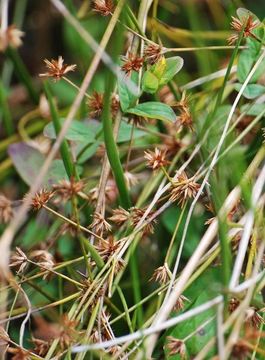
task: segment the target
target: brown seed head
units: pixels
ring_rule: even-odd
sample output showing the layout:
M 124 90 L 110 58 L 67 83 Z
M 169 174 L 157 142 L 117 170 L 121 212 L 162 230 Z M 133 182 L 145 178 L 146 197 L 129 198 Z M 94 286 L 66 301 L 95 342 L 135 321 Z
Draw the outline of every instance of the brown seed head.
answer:
M 31 358 L 30 353 L 28 351 L 21 349 L 23 348 L 16 347 L 18 348 L 9 347 L 7 350 L 8 353 L 12 354 L 11 357 L 12 360 L 30 360 Z
M 48 342 L 44 340 L 33 338 L 32 341 L 34 345 L 34 353 L 40 356 L 45 356 L 47 354 L 51 344 Z
M 22 40 L 20 39 L 24 36 L 24 32 L 23 32 L 20 30 L 14 25 L 10 25 L 6 30 L 0 30 L 0 51 L 5 51 L 8 46 L 10 46 L 14 48 L 17 48 L 21 46 L 22 44 Z
M 93 10 L 97 12 L 103 16 L 107 16 L 111 14 L 113 12 L 114 8 L 114 6 L 112 0 L 94 0 L 93 3 Z
M 52 267 L 53 269 L 55 263 L 53 255 L 48 252 L 49 251 L 43 250 L 35 250 L 30 253 L 30 255 L 31 259 L 38 264 L 38 266 L 42 267 L 46 270 L 52 270 Z M 46 278 L 48 274 L 46 275 L 45 275 L 44 279 Z
M 65 202 L 72 199 L 75 196 L 84 189 L 85 185 L 83 181 L 82 180 L 76 181 L 72 176 L 70 180 L 64 180 L 66 179 L 61 180 L 58 184 L 53 185 L 53 188 L 56 195 L 56 202 Z
M 134 207 L 130 209 L 131 216 L 131 220 L 134 227 L 136 227 L 142 218 L 146 210 L 147 209 L 141 209 Z M 154 231 L 154 224 L 156 223 L 156 219 L 153 219 L 150 223 L 150 219 L 153 215 L 154 213 L 155 212 L 151 211 L 145 220 L 145 225 L 143 231 L 143 236 L 150 234 L 152 234 Z
M 16 247 L 16 252 L 11 256 L 10 263 L 9 267 L 19 267 L 17 273 L 23 273 L 28 263 L 28 259 L 26 255 L 20 248 Z
M 144 152 L 145 154 L 145 156 L 144 156 L 147 161 L 147 165 L 153 169 L 154 170 L 158 169 L 165 166 L 169 163 L 166 159 L 166 151 L 163 151 L 157 148 L 156 147 L 154 152 L 153 152 L 149 150 Z
M 7 223 L 12 219 L 13 215 L 13 211 L 11 205 L 11 201 L 4 196 L 5 195 L 0 195 L 0 223 Z
M 105 232 L 110 232 L 111 230 L 111 226 L 98 211 L 93 214 L 93 220 L 90 226 L 88 226 L 96 232 L 94 233 L 101 234 Z
M 186 297 L 184 295 L 180 295 L 177 300 L 175 305 L 173 309 L 178 312 L 182 310 L 185 306 L 185 302 L 190 302 L 190 300 Z
M 144 59 L 143 58 L 138 56 L 131 53 L 129 53 L 127 59 L 125 56 L 123 59 L 124 62 L 121 68 L 125 73 L 128 77 L 130 75 L 132 71 L 140 72 L 138 71 L 142 68 Z
M 34 210 L 40 210 L 51 198 L 54 194 L 54 192 L 46 190 L 47 189 L 41 189 L 40 191 L 35 194 L 31 200 L 31 205 Z M 27 195 L 26 196 L 27 198 Z
M 100 255 L 103 259 L 105 261 L 107 261 L 109 257 L 110 257 L 119 249 L 121 245 L 120 241 L 115 241 L 114 237 L 113 236 L 109 236 L 106 240 L 100 240 L 99 244 L 95 246 Z
M 171 336 L 168 336 L 167 339 L 168 341 L 166 347 L 167 348 L 169 352 L 168 354 L 169 356 L 179 354 L 181 359 L 186 359 L 187 357 L 186 347 L 184 341 L 179 339 L 177 339 Z
M 250 354 L 250 350 L 246 343 L 245 343 L 243 339 L 239 339 L 235 345 L 233 347 L 231 354 L 231 359 L 243 360 L 248 359 L 248 358 Z
M 120 207 L 118 208 L 113 210 L 113 214 L 110 218 L 109 216 L 109 220 L 113 222 L 117 225 L 119 226 L 123 225 L 126 221 L 128 221 L 130 217 L 130 213 L 124 209 Z
M 151 278 L 150 277 L 150 281 L 154 281 L 160 283 L 162 286 L 162 284 L 166 284 L 170 279 L 171 277 L 171 273 L 167 265 L 168 264 L 164 264 L 164 265 L 159 267 L 156 269 L 155 270 Z
M 89 108 L 89 113 L 90 117 L 94 118 L 98 118 L 101 116 L 103 109 L 103 98 L 104 94 L 96 91 L 93 92 L 93 93 L 89 98 L 87 103 Z
M 126 183 L 129 189 L 133 186 L 137 184 L 138 183 L 138 179 L 137 175 L 134 174 L 128 171 L 125 171 L 124 176 Z
M 162 54 L 162 47 L 156 44 L 148 44 L 144 49 L 144 56 L 145 60 L 147 60 L 150 64 L 154 64 L 161 58 Z
M 200 184 L 196 183 L 192 178 L 189 179 L 184 171 L 179 175 L 178 174 L 177 180 L 174 180 L 173 186 L 171 189 L 171 195 L 170 199 L 172 202 L 177 201 L 182 208 L 187 200 L 187 199 L 195 197 L 200 187 Z
M 48 70 L 46 73 L 39 74 L 40 77 L 51 77 L 55 80 L 53 81 L 58 81 L 66 74 L 71 71 L 74 71 L 76 68 L 76 64 L 71 65 L 63 64 L 64 62 L 64 60 L 61 55 L 60 57 L 59 55 L 58 60 L 51 59 L 53 60 L 50 61 L 46 59 L 44 61 Z
M 77 340 L 79 334 L 76 328 L 78 324 L 76 320 L 73 320 L 69 319 L 68 315 L 64 314 L 61 321 L 61 327 L 59 339 L 59 342 L 61 349 L 65 349 L 69 348 L 70 344 L 71 344 Z
M 227 40 L 229 45 L 233 45 L 238 39 L 241 32 L 243 29 L 243 36 L 244 38 L 251 37 L 255 37 L 252 32 L 255 28 L 259 26 L 259 21 L 257 20 L 253 20 L 253 18 L 250 14 L 249 16 L 244 18 L 241 20 L 232 16 L 231 28 L 236 31 L 236 33 L 231 35 Z

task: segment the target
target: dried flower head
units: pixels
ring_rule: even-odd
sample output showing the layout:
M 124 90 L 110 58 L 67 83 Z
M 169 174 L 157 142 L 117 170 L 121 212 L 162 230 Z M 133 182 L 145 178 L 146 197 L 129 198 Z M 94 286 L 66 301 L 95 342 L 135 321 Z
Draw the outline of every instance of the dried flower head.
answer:
M 123 60 L 124 62 L 121 68 L 125 73 L 128 77 L 130 75 L 132 71 L 140 72 L 138 71 L 142 68 L 144 59 L 143 58 L 138 56 L 131 53 L 130 54 L 129 52 L 128 57 L 123 57 Z
M 55 263 L 53 255 L 48 252 L 49 251 L 43 250 L 35 250 L 30 253 L 31 260 L 32 258 L 38 265 L 38 266 L 42 267 L 46 270 L 52 270 L 52 267 L 53 269 Z M 44 279 L 47 277 L 47 273 L 44 278 Z
M 109 216 L 109 220 L 113 222 L 117 225 L 119 226 L 123 225 L 126 221 L 128 221 L 130 217 L 130 213 L 121 207 L 118 208 L 113 210 L 113 214 L 110 218 Z
M 103 259 L 105 261 L 107 261 L 109 257 L 110 257 L 120 248 L 121 244 L 121 242 L 119 241 L 115 241 L 114 237 L 113 236 L 109 236 L 106 240 L 100 240 L 100 242 L 95 246 L 100 255 Z
M 136 185 L 138 182 L 138 176 L 128 171 L 125 171 L 124 173 L 124 177 L 128 188 L 130 189 L 131 187 Z
M 161 58 L 162 54 L 162 47 L 154 43 L 152 43 L 145 46 L 144 51 L 144 56 L 147 61 L 151 64 L 154 64 Z
M 39 74 L 40 77 L 51 77 L 55 80 L 53 81 L 58 81 L 66 74 L 71 71 L 74 71 L 76 68 L 76 64 L 71 65 L 63 64 L 64 62 L 64 60 L 61 55 L 60 57 L 59 55 L 58 60 L 51 59 L 53 60 L 50 61 L 46 59 L 44 61 L 48 70 L 46 73 Z
M 246 310 L 246 322 L 251 326 L 255 328 L 260 328 L 261 324 L 265 324 L 265 321 L 261 315 L 259 314 L 257 309 L 253 307 L 251 307 Z
M 4 196 L 5 195 L 0 195 L 0 223 L 7 223 L 12 219 L 13 215 L 13 211 L 11 205 L 11 201 Z
M 150 222 L 150 220 L 154 214 L 154 213 L 155 212 L 151 211 L 146 218 L 144 223 L 143 236 L 150 234 L 152 234 L 154 231 L 154 224 L 156 223 L 156 219 L 152 219 Z M 146 210 L 147 209 L 141 209 L 134 207 L 130 209 L 131 216 L 131 220 L 134 227 L 136 227 L 142 218 Z
M 163 151 L 157 148 L 156 147 L 154 152 L 153 152 L 149 150 L 144 152 L 145 156 L 144 156 L 147 161 L 147 165 L 154 170 L 160 169 L 160 168 L 165 166 L 169 163 L 166 159 L 166 150 Z
M 28 263 L 28 259 L 26 255 L 20 248 L 16 247 L 16 252 L 11 256 L 10 263 L 9 267 L 19 267 L 19 270 L 18 268 L 17 273 L 23 273 Z
M 249 346 L 245 343 L 243 339 L 239 339 L 235 345 L 233 346 L 231 354 L 231 359 L 243 360 L 248 359 L 248 358 L 250 354 L 250 350 Z
M 53 188 L 56 195 L 56 202 L 65 202 L 72 199 L 74 196 L 78 195 L 79 192 L 82 192 L 85 186 L 84 182 L 82 180 L 76 181 L 72 176 L 69 181 L 64 179 L 62 180 L 57 184 L 53 185 Z
M 78 324 L 76 320 L 73 320 L 69 318 L 67 314 L 64 314 L 61 321 L 60 328 L 59 342 L 61 349 L 65 349 L 69 348 L 70 344 L 71 344 L 77 340 L 79 334 L 77 330 L 76 331 L 77 324 Z
M 100 93 L 96 91 L 94 91 L 92 95 L 89 96 L 87 104 L 88 104 L 89 112 L 90 117 L 94 118 L 98 118 L 101 116 L 103 109 L 103 93 Z
M 186 297 L 184 295 L 180 295 L 177 300 L 175 305 L 173 309 L 177 312 L 178 312 L 184 309 L 185 305 L 185 302 L 190 302 L 190 300 Z
M 34 195 L 31 200 L 31 205 L 34 210 L 40 210 L 44 205 L 48 203 L 48 202 L 54 194 L 54 192 L 46 190 L 47 189 L 42 189 Z M 26 196 L 27 198 L 27 195 Z
M 255 36 L 252 32 L 258 25 L 259 27 L 259 21 L 257 20 L 253 20 L 253 16 L 249 15 L 248 17 L 245 17 L 241 20 L 232 16 L 231 28 L 237 32 L 233 34 L 227 39 L 229 45 L 233 45 L 238 39 L 241 32 L 243 29 L 243 37 L 245 38 L 250 37 L 255 38 Z
M 240 304 L 240 301 L 236 298 L 231 298 L 229 302 L 228 309 L 231 314 Z
M 33 338 L 32 341 L 34 345 L 34 353 L 40 356 L 45 356 L 47 354 L 51 344 L 50 343 L 46 341 L 41 339 L 37 339 Z
M 2 326 L 0 326 L 0 348 L 8 345 L 8 344 L 10 340 L 10 338 L 8 334 Z
M 104 93 L 100 93 L 96 91 L 94 91 L 89 97 L 87 103 L 89 110 L 89 116 L 96 119 L 100 118 L 101 115 L 103 110 L 104 102 Z M 120 107 L 119 97 L 117 94 L 113 93 L 111 99 L 111 113 L 113 117 L 115 117 Z
M 155 270 L 151 278 L 150 279 L 151 282 L 152 280 L 161 284 L 166 284 L 170 279 L 172 274 L 171 273 L 169 269 L 167 264 L 165 263 L 164 265 L 159 267 L 156 269 Z
M 10 46 L 14 48 L 17 48 L 21 46 L 22 44 L 22 40 L 20 39 L 24 36 L 24 32 L 20 31 L 15 25 L 11 25 L 4 30 L 0 30 L 0 51 L 5 51 L 8 46 Z
M 110 232 L 111 230 L 111 226 L 99 212 L 95 212 L 93 215 L 93 220 L 90 226 L 89 227 L 94 230 L 95 233 L 100 234 L 104 233 L 105 232 Z
M 7 350 L 8 353 L 12 354 L 11 360 L 30 360 L 31 358 L 30 353 L 27 351 L 19 347 L 15 348 L 11 347 L 10 346 Z
M 177 201 L 181 207 L 183 207 L 188 198 L 194 198 L 196 195 L 200 187 L 200 184 L 196 183 L 192 178 L 189 179 L 184 171 L 182 173 L 177 176 L 177 179 L 173 181 L 173 186 L 171 189 L 171 195 L 170 199 L 172 202 Z
M 72 237 L 76 237 L 78 235 L 79 231 L 79 230 L 78 226 L 76 226 L 72 224 L 67 222 L 66 224 L 66 222 L 62 224 L 60 228 L 60 234 L 62 235 L 67 234 L 69 233 Z M 75 221 L 74 219 L 71 220 Z
M 165 137 L 167 138 L 163 139 L 163 150 L 164 148 L 167 152 L 167 155 L 170 156 L 175 156 L 183 146 L 182 142 L 178 139 L 177 140 L 174 134 L 173 136 Z
M 114 6 L 112 0 L 94 0 L 93 3 L 93 10 L 97 12 L 103 16 L 107 16 L 111 14 L 113 12 L 114 8 Z
M 167 339 L 168 343 L 167 341 L 166 349 L 167 348 L 169 352 L 168 354 L 169 356 L 179 354 L 181 359 L 186 359 L 187 357 L 186 347 L 184 341 L 179 339 L 177 339 L 171 336 L 168 336 Z
M 177 118 L 180 122 L 182 126 L 186 126 L 187 127 L 191 130 L 193 131 L 193 123 L 192 116 L 191 114 L 189 105 L 190 101 L 190 96 L 187 96 L 185 90 L 182 94 L 181 100 L 174 105 L 175 106 L 179 109 L 180 113 L 180 114 Z
M 111 179 L 109 179 L 105 188 L 105 196 L 106 202 L 110 203 L 116 200 L 116 199 L 118 195 L 118 191 L 117 186 L 115 180 Z M 99 188 L 97 187 L 94 188 L 89 191 L 88 197 L 89 195 L 89 200 L 93 203 L 97 202 L 99 194 Z

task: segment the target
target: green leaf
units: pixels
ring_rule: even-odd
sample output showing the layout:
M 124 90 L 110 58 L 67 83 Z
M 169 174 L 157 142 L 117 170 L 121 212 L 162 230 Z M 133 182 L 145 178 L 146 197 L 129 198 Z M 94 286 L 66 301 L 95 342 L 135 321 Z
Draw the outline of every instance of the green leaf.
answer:
M 25 182 L 27 184 L 30 186 L 36 179 L 42 166 L 45 161 L 45 156 L 36 149 L 32 147 L 25 143 L 21 142 L 10 145 L 8 149 L 8 153 L 11 158 L 14 165 L 18 173 Z M 43 181 L 43 186 L 49 187 L 56 183 L 60 180 L 64 179 L 68 179 L 63 162 L 62 160 L 56 159 L 52 163 Z
M 95 138 L 95 132 L 94 132 L 92 127 L 90 127 L 88 123 L 87 125 L 86 123 L 73 120 L 65 136 L 65 139 L 73 141 L 79 141 L 83 142 L 86 141 L 86 143 L 90 142 L 94 142 Z M 53 139 L 57 138 L 56 137 L 55 129 L 54 128 L 53 123 L 50 123 L 45 127 L 43 132 L 46 137 Z M 60 119 L 61 126 L 63 126 L 64 120 L 65 119 Z
M 240 109 L 240 111 L 241 113 L 246 112 L 246 115 L 253 116 L 257 116 L 261 114 L 265 109 L 265 104 L 254 104 L 250 105 L 248 104 L 244 104 Z
M 118 89 L 120 102 L 122 111 L 126 112 L 126 110 L 135 104 L 137 99 L 140 97 L 140 93 L 137 89 L 137 83 L 138 75 L 136 72 L 132 72 L 131 77 L 127 77 L 124 73 L 123 76 L 118 76 Z
M 159 79 L 149 70 L 148 70 L 144 73 L 142 81 L 142 90 L 148 93 L 154 94 L 158 89 L 159 85 Z
M 159 86 L 162 86 L 166 84 L 171 80 L 172 80 L 175 75 L 180 71 L 183 66 L 184 62 L 182 58 L 178 56 L 174 56 L 176 57 L 171 57 L 166 59 L 166 70 L 163 75 L 161 79 L 160 78 Z
M 131 137 L 132 125 L 124 122 L 121 122 L 120 126 L 119 131 L 117 142 L 120 143 L 129 141 Z M 145 132 L 139 129 L 135 128 L 134 127 L 133 135 L 133 139 L 139 138 L 145 136 L 146 134 Z
M 163 103 L 159 102 L 153 102 L 149 101 L 151 102 L 147 102 L 139 104 L 133 108 L 127 110 L 127 112 L 136 115 L 148 118 L 161 120 L 173 122 L 176 120 L 176 116 L 174 112 L 171 107 Z
M 253 21 L 257 20 L 259 21 L 258 17 L 253 13 L 247 9 L 243 8 L 238 8 L 236 12 L 239 19 L 242 21 L 246 20 L 249 16 L 251 16 L 253 20 Z
M 248 84 L 243 93 L 243 96 L 248 99 L 253 99 L 259 96 L 264 94 L 265 92 L 265 87 L 259 84 Z M 242 86 L 241 84 L 235 84 L 235 89 L 239 92 Z

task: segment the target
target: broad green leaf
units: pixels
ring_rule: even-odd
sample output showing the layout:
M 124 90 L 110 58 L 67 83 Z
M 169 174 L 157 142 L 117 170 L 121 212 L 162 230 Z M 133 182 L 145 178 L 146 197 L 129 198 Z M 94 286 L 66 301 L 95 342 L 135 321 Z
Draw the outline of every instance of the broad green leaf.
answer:
M 161 79 L 160 78 L 159 86 L 162 86 L 166 84 L 171 80 L 172 80 L 175 75 L 180 71 L 183 66 L 184 62 L 182 58 L 178 56 L 174 56 L 176 57 L 171 57 L 166 59 L 166 69 Z
M 250 16 L 252 17 L 253 21 L 258 20 L 259 20 L 257 16 L 247 9 L 243 8 L 238 8 L 236 12 L 238 16 L 238 18 L 242 21 L 243 21 Z
M 133 108 L 131 108 L 126 112 L 136 115 L 148 118 L 161 120 L 174 122 L 176 120 L 176 116 L 174 112 L 171 107 L 163 103 L 159 102 L 153 102 L 149 101 L 151 102 L 147 102 L 139 104 Z
M 122 121 L 120 125 L 118 137 L 117 142 L 120 143 L 130 141 L 131 137 L 132 125 Z M 145 132 L 139 129 L 135 128 L 134 127 L 133 134 L 133 139 L 139 138 L 145 136 L 146 134 Z
M 166 69 L 166 60 L 164 56 L 162 56 L 157 63 L 155 63 L 152 67 L 152 71 L 155 76 L 160 80 L 162 77 Z
M 251 84 L 247 85 L 243 93 L 243 96 L 248 99 L 253 99 L 259 96 L 264 94 L 265 92 L 265 86 L 263 86 L 259 84 Z M 235 89 L 239 92 L 242 86 L 241 84 L 235 84 Z
M 65 139 L 73 141 L 90 142 L 94 142 L 95 136 L 94 128 L 89 126 L 89 124 L 73 120 L 65 136 Z M 57 138 L 56 137 L 55 129 L 54 128 L 53 123 L 50 123 L 45 127 L 43 132 L 46 137 L 53 139 Z M 62 127 L 65 119 L 60 119 L 61 125 Z
M 36 149 L 25 143 L 21 142 L 10 145 L 8 149 L 8 153 L 11 158 L 14 165 L 18 173 L 25 182 L 26 184 L 31 185 L 37 177 L 42 166 L 45 161 L 45 156 Z M 56 159 L 52 163 L 43 181 L 43 186 L 49 187 L 60 180 L 65 179 L 69 179 L 65 171 L 64 165 L 62 160 Z
M 137 99 L 140 97 L 140 93 L 137 89 L 137 83 L 138 75 L 136 72 L 132 72 L 131 77 L 127 77 L 124 73 L 120 76 L 118 76 L 118 86 L 119 98 L 121 106 L 122 111 L 126 112 L 126 110 L 135 104 Z
M 248 105 L 250 104 L 244 104 L 240 109 L 240 111 L 241 113 L 246 112 L 246 115 L 253 116 L 257 116 L 261 114 L 265 109 L 265 104 L 254 104 Z
M 151 94 L 155 93 L 158 89 L 159 85 L 159 81 L 157 77 L 149 70 L 148 70 L 144 73 L 142 81 L 142 90 L 148 93 L 152 93 Z

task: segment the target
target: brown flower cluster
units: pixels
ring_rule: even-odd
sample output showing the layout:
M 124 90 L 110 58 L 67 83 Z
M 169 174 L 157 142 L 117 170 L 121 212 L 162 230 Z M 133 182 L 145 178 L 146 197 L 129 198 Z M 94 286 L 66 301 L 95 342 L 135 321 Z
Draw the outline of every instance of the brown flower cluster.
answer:
M 157 148 L 156 147 L 154 152 L 153 152 L 149 150 L 144 152 L 145 156 L 144 156 L 147 161 L 147 165 L 154 170 L 160 169 L 160 168 L 165 166 L 169 163 L 166 159 L 166 156 L 167 150 L 165 150 L 163 151 Z
M 188 178 L 185 172 L 184 171 L 179 175 L 177 176 L 177 180 L 174 180 L 171 190 L 171 195 L 170 199 L 172 202 L 177 201 L 181 207 L 183 207 L 186 201 L 190 198 L 194 198 L 196 195 L 200 187 L 200 184 L 196 183 L 193 179 L 194 178 Z
M 184 126 L 188 127 L 189 129 L 193 131 L 194 130 L 193 125 L 193 121 L 189 105 L 190 99 L 189 95 L 188 97 L 184 91 L 183 93 L 180 101 L 175 104 L 175 106 L 179 109 L 180 113 L 179 117 L 178 115 L 178 120 L 179 120 L 181 125 Z
M 61 55 L 60 57 L 59 55 L 58 60 L 51 59 L 53 60 L 50 61 L 46 59 L 44 61 L 48 70 L 46 73 L 39 74 L 40 77 L 51 77 L 53 78 L 55 82 L 60 80 L 66 74 L 71 71 L 74 71 L 76 68 L 76 64 L 70 65 L 64 64 L 64 60 Z
M 143 236 L 144 236 L 155 233 L 154 232 L 154 226 L 156 222 L 156 219 L 152 219 L 150 222 L 150 220 L 154 214 L 154 213 L 155 212 L 151 211 L 146 218 L 144 223 Z M 134 227 L 136 227 L 142 218 L 146 210 L 147 209 L 142 209 L 134 207 L 130 209 L 131 216 L 131 220 Z
M 162 56 L 162 48 L 161 46 L 154 43 L 152 43 L 145 46 L 144 51 L 144 57 L 146 61 L 152 65 L 156 63 Z
M 111 230 L 111 226 L 99 212 L 95 212 L 93 215 L 93 220 L 90 226 L 91 229 L 97 234 L 102 234 L 105 232 L 110 232 Z
M 243 30 L 243 37 L 245 38 L 250 37 L 255 38 L 255 35 L 251 32 L 260 25 L 258 20 L 253 20 L 253 18 L 250 14 L 248 17 L 245 17 L 241 20 L 232 16 L 231 28 L 237 32 L 233 34 L 227 39 L 229 45 L 233 45 L 238 39 L 242 30 Z
M 42 189 L 34 195 L 31 200 L 31 205 L 34 210 L 39 210 L 46 204 L 47 204 L 54 194 L 54 193 L 55 192 L 44 189 Z M 25 198 L 27 198 L 28 195 L 27 194 Z
M 144 59 L 143 58 L 138 56 L 131 53 L 130 54 L 129 52 L 128 57 L 124 57 L 123 60 L 124 62 L 121 68 L 125 73 L 128 77 L 130 75 L 132 71 L 140 72 L 138 71 L 142 68 Z
M 15 48 L 17 48 L 22 45 L 22 40 L 20 39 L 24 36 L 24 32 L 20 31 L 15 25 L 11 25 L 4 30 L 0 30 L 0 52 L 2 52 L 6 50 L 8 46 Z
M 69 181 L 64 179 L 62 180 L 57 184 L 53 185 L 54 192 L 56 195 L 56 202 L 65 202 L 72 199 L 74 196 L 78 195 L 79 192 L 82 192 L 85 186 L 84 182 L 82 180 L 76 181 L 72 176 Z
M 11 201 L 3 195 L 0 194 L 0 223 L 7 223 L 12 219 L 13 215 L 13 211 L 11 205 Z
M 89 117 L 94 118 L 98 119 L 102 115 L 104 103 L 104 93 L 100 93 L 96 91 L 94 91 L 92 95 L 89 96 L 87 104 L 89 109 Z M 120 104 L 118 95 L 114 94 L 113 93 L 111 100 L 111 113 L 113 117 L 115 117 L 119 109 Z
M 119 241 L 115 241 L 114 237 L 112 236 L 107 237 L 109 238 L 100 241 L 98 245 L 95 246 L 98 252 L 104 261 L 106 261 L 120 248 L 121 244 L 121 242 Z
M 180 359 L 185 360 L 183 359 L 187 359 L 187 353 L 185 344 L 183 340 L 174 338 L 175 337 L 169 336 L 167 338 L 168 341 L 166 347 L 167 348 L 169 352 L 168 355 L 170 356 L 179 354 L 180 355 Z
M 94 0 L 93 3 L 93 9 L 96 13 L 97 12 L 103 16 L 107 16 L 111 14 L 113 12 L 114 8 L 114 6 L 112 0 Z
M 162 285 L 167 283 L 170 279 L 171 277 L 171 273 L 169 269 L 167 264 L 165 263 L 164 265 L 159 267 L 156 269 L 155 270 L 151 278 L 150 277 L 150 281 L 154 281 L 157 282 Z

